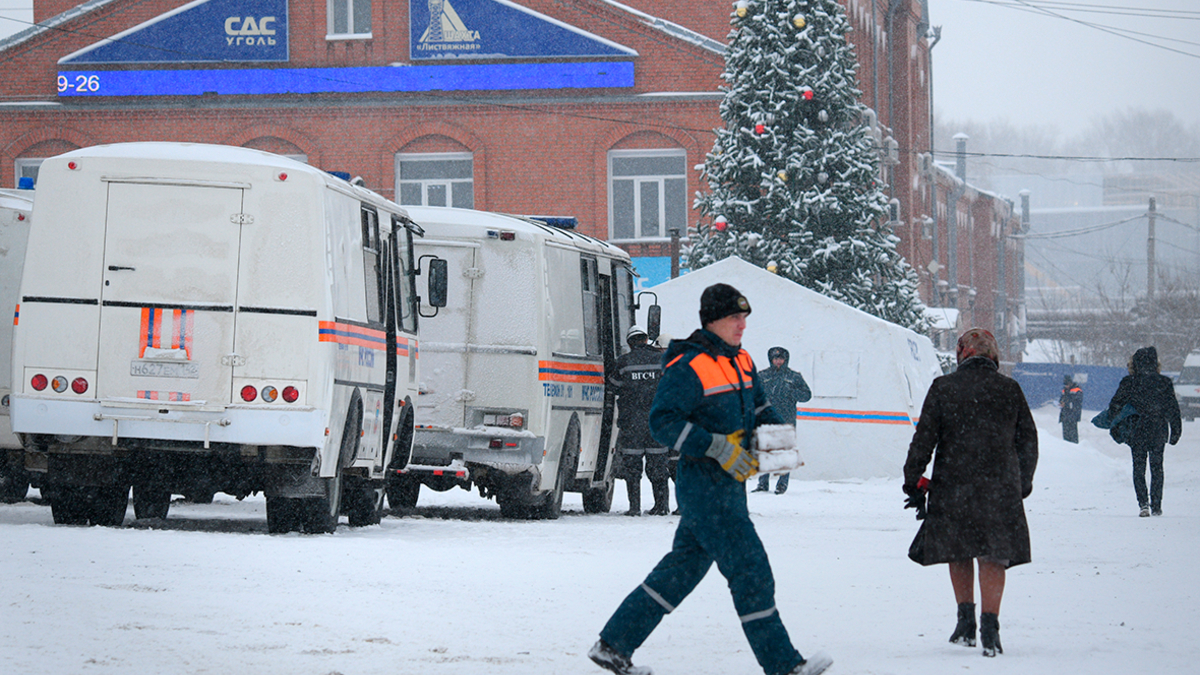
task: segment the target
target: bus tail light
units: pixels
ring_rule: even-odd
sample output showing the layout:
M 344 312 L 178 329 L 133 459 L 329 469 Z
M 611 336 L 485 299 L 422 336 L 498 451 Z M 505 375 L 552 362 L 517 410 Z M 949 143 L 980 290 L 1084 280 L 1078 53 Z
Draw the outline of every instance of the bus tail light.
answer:
M 267 385 L 262 388 L 261 397 L 264 402 L 271 403 L 275 401 L 278 397 L 278 391 L 274 386 Z
M 54 377 L 51 381 L 51 388 L 57 393 L 61 393 L 65 392 L 68 386 L 68 381 L 66 377 L 60 375 Z
M 35 374 L 31 379 L 30 383 L 32 388 L 37 391 L 42 391 L 48 386 L 48 378 L 42 374 Z
M 87 392 L 89 385 L 88 381 L 82 377 L 76 377 L 71 384 L 71 388 L 74 393 L 81 395 Z
M 297 401 L 299 396 L 299 392 L 297 388 L 293 386 L 288 386 L 283 389 L 282 394 L 283 400 L 288 403 L 293 403 Z
M 241 396 L 244 401 L 251 402 L 257 398 L 258 393 L 256 388 L 252 385 L 244 385 L 241 390 Z

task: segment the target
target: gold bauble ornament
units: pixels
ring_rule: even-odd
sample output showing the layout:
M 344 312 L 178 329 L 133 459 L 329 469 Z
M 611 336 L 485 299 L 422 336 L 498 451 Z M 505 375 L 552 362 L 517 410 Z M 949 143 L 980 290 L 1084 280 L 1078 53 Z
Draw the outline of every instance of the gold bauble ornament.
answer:
M 806 26 L 806 22 L 805 18 L 801 15 L 796 15 L 793 20 L 793 22 L 796 28 L 801 29 Z

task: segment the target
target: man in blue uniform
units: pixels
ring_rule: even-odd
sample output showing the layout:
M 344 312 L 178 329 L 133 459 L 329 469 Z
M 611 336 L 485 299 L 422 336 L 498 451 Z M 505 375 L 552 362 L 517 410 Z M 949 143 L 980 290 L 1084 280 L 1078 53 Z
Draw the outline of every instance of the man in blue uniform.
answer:
M 798 403 L 809 401 L 812 396 L 811 391 L 801 374 L 788 368 L 790 354 L 787 349 L 779 346 L 768 349 L 769 368 L 760 373 L 763 388 L 771 405 L 792 427 L 796 427 L 796 411 Z M 785 493 L 789 484 L 790 473 L 783 473 L 778 477 L 775 493 L 781 494 Z M 758 485 L 753 492 L 766 492 L 769 488 L 769 474 L 764 474 L 759 477 Z
M 766 552 L 748 515 L 745 480 L 756 473 L 757 462 L 748 450 L 755 427 L 784 422 L 767 401 L 750 355 L 740 347 L 751 305 L 741 293 L 725 283 L 706 288 L 701 297 L 700 320 L 702 327 L 685 340 L 672 341 L 664 357 L 664 371 L 650 414 L 650 428 L 655 440 L 680 452 L 676 488 L 681 517 L 671 550 L 656 566 L 642 584 L 626 597 L 602 630 L 589 655 L 595 663 L 619 675 L 649 675 L 649 668 L 633 666 L 630 659 L 666 614 L 679 605 L 702 580 L 714 562 L 726 578 L 747 639 L 765 675 L 818 675 L 833 662 L 821 652 L 805 660 L 792 644 L 775 606 L 773 578 Z

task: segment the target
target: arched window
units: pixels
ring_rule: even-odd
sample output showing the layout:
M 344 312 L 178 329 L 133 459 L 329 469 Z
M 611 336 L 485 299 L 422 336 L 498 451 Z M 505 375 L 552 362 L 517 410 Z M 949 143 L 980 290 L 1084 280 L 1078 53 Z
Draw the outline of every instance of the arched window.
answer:
M 474 157 L 472 152 L 416 152 L 406 151 L 395 154 L 396 188 L 397 201 L 402 205 L 450 206 L 464 208 L 474 208 Z M 414 149 L 415 144 L 411 144 L 406 150 Z
M 687 162 L 686 151 L 682 149 L 624 149 L 608 151 L 609 201 L 609 239 L 614 240 L 669 238 L 671 229 L 678 229 L 681 235 L 686 234 L 688 209 L 687 190 Z

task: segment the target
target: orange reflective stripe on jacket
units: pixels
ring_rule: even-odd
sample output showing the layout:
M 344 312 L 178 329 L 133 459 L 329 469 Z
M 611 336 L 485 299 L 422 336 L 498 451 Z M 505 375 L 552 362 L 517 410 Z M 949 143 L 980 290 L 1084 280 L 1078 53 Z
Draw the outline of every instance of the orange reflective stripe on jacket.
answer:
M 707 354 L 702 353 L 693 358 L 689 364 L 698 377 L 702 386 L 704 395 L 709 396 L 743 388 L 753 387 L 750 372 L 753 367 L 752 359 L 745 350 L 741 350 L 736 358 L 738 367 L 727 357 L 722 356 L 715 358 Z M 738 366 L 741 372 L 739 378 Z

